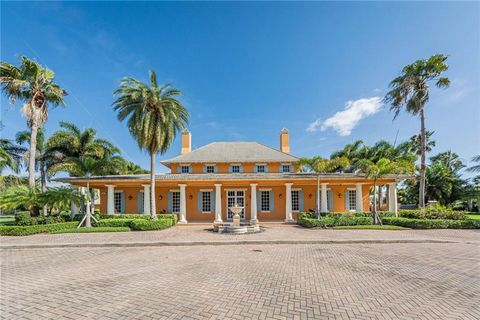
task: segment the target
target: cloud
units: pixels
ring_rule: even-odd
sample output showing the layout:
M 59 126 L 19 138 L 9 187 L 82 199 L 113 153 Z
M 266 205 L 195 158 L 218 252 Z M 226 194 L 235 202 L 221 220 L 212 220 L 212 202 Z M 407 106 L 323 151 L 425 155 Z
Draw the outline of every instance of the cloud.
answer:
M 370 98 L 364 98 L 346 102 L 344 109 L 335 113 L 332 117 L 328 118 L 324 121 L 317 119 L 313 122 L 309 124 L 306 130 L 310 132 L 318 131 L 319 130 L 324 131 L 331 128 L 337 132 L 341 136 L 348 136 L 361 120 L 380 111 L 382 104 L 382 99 L 379 97 L 372 97 Z

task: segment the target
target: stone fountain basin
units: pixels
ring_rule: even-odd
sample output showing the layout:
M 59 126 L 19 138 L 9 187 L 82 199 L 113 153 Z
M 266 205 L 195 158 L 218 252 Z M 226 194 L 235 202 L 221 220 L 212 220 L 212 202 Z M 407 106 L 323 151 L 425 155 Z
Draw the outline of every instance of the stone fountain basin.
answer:
M 257 224 L 251 225 L 243 224 L 245 225 L 235 226 L 234 225 L 229 223 L 225 223 L 225 224 L 214 225 L 214 232 L 223 233 L 242 234 L 249 233 L 253 233 L 260 232 L 260 226 Z

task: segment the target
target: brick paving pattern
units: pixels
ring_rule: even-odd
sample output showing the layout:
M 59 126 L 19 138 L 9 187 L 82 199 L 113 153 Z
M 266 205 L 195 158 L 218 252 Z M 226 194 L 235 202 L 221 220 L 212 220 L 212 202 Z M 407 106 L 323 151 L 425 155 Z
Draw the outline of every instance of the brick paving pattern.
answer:
M 282 245 L 188 246 L 179 247 L 15 249 L 1 250 L 0 309 L 2 319 L 480 319 L 480 306 L 479 246 L 469 241 L 476 234 L 467 232 L 462 243 L 441 243 L 313 245 L 309 244 Z

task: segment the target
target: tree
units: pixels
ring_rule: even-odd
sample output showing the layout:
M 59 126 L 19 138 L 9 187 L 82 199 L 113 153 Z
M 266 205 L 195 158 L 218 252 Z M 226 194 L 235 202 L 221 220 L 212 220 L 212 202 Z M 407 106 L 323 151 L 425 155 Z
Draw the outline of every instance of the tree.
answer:
M 419 156 L 421 155 L 421 135 L 413 135 L 409 140 L 404 142 L 400 144 L 397 148 L 401 151 L 415 154 Z M 426 131 L 425 140 L 426 138 L 426 152 L 430 152 L 435 146 L 436 142 L 431 138 L 434 133 L 434 131 Z
M 321 217 L 320 208 L 320 175 L 323 173 L 330 173 L 342 171 L 350 165 L 349 159 L 345 156 L 341 156 L 331 159 L 325 159 L 321 157 L 317 156 L 312 158 L 301 158 L 298 164 L 302 172 L 315 172 L 317 175 L 317 186 L 316 209 L 317 219 Z
M 9 140 L 5 139 L 0 139 L 0 174 L 5 168 L 9 168 L 16 173 L 18 173 L 20 168 L 21 160 L 25 151 L 25 149 L 20 146 L 16 145 Z
M 447 88 L 451 81 L 445 77 L 441 77 L 442 73 L 448 69 L 448 65 L 445 63 L 448 57 L 442 54 L 436 54 L 425 60 L 418 60 L 412 64 L 405 66 L 402 70 L 402 74 L 398 77 L 391 81 L 390 86 L 392 89 L 385 95 L 384 102 L 391 104 L 391 109 L 395 114 L 395 119 L 404 107 L 407 112 L 420 117 L 420 155 L 421 159 L 420 172 L 419 205 L 421 209 L 425 207 L 426 157 L 426 139 L 425 116 L 425 106 L 429 99 L 429 83 L 433 81 L 438 88 Z
M 13 186 L 4 191 L 0 196 L 0 209 L 5 210 L 14 210 L 18 208 L 24 208 L 29 211 L 30 211 L 32 215 L 38 215 L 40 209 L 42 205 L 40 198 L 40 192 L 37 187 L 31 188 L 26 185 L 20 185 L 16 186 Z
M 474 157 L 473 156 L 472 161 L 478 163 L 477 165 L 472 166 L 467 169 L 467 171 L 472 172 L 480 172 L 480 155 L 478 155 Z
M 132 175 L 137 174 L 147 174 L 150 172 L 149 171 L 144 169 L 140 166 L 130 161 L 127 161 L 125 160 L 122 170 L 120 174 Z
M 174 139 L 177 133 L 185 129 L 188 121 L 189 115 L 188 111 L 177 98 L 181 93 L 179 90 L 172 88 L 170 84 L 158 86 L 156 73 L 152 70 L 149 73 L 150 77 L 150 81 L 149 85 L 130 77 L 122 79 L 119 88 L 113 93 L 117 98 L 113 104 L 113 109 L 118 112 L 117 116 L 120 121 L 127 120 L 127 127 L 141 149 L 147 150 L 150 156 L 150 199 L 151 203 L 150 208 L 150 219 L 157 219 L 156 213 L 155 196 L 155 161 L 157 153 L 163 154 L 167 151 Z
M 373 216 L 374 224 L 383 224 L 377 211 L 377 194 L 376 190 L 377 184 L 378 179 L 382 178 L 390 174 L 407 174 L 412 173 L 414 169 L 412 163 L 408 161 L 403 160 L 397 161 L 392 161 L 386 158 L 382 158 L 375 162 L 368 159 L 362 159 L 356 163 L 356 167 L 357 171 L 363 173 L 367 179 L 373 179 L 373 196 L 374 194 L 372 216 Z
M 48 106 L 66 105 L 63 97 L 67 95 L 66 91 L 59 86 L 54 80 L 55 75 L 53 71 L 41 65 L 34 61 L 22 56 L 18 67 L 5 62 L 0 62 L 0 81 L 3 91 L 14 105 L 17 99 L 24 102 L 22 111 L 27 119 L 27 124 L 31 131 L 30 138 L 29 159 L 28 163 L 29 181 L 30 188 L 35 188 L 35 160 L 38 128 L 42 128 L 48 117 Z

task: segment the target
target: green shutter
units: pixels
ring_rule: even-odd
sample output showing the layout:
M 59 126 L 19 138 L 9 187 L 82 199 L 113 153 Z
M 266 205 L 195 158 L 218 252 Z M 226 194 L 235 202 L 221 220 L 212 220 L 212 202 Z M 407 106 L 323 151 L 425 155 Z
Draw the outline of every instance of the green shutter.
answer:
M 304 193 L 303 191 L 299 191 L 299 211 L 304 211 Z
M 172 200 L 172 192 L 168 192 L 167 199 L 167 212 L 169 213 L 173 213 Z
M 243 173 L 243 165 L 240 165 L 239 168 L 239 172 L 242 173 Z
M 269 211 L 272 212 L 274 211 L 274 193 L 273 191 L 269 191 Z
M 217 173 L 218 172 L 218 168 L 217 165 L 214 165 L 214 173 Z
M 143 198 L 144 200 L 143 192 L 138 192 L 137 197 L 137 213 L 143 213 L 144 209 L 143 204 Z
M 333 191 L 329 190 L 328 192 L 327 190 L 327 210 L 329 211 L 333 211 Z
M 177 173 L 181 173 L 181 167 L 179 164 L 177 167 Z
M 210 208 L 212 212 L 215 212 L 215 192 L 213 191 L 210 192 L 211 204 L 211 208 Z
M 207 173 L 207 167 L 205 164 L 203 167 L 203 173 Z
M 202 200 L 203 192 L 199 191 L 201 192 L 198 192 L 197 199 L 197 208 L 199 212 L 202 212 L 203 211 L 202 204 Z
M 261 192 L 259 191 L 255 192 L 257 193 L 257 212 L 260 212 L 261 210 Z
M 230 164 L 228 172 L 231 173 L 232 173 L 232 167 Z
M 125 192 L 121 192 L 121 213 L 125 213 Z
M 258 167 L 256 164 L 254 167 L 254 173 L 258 173 Z

